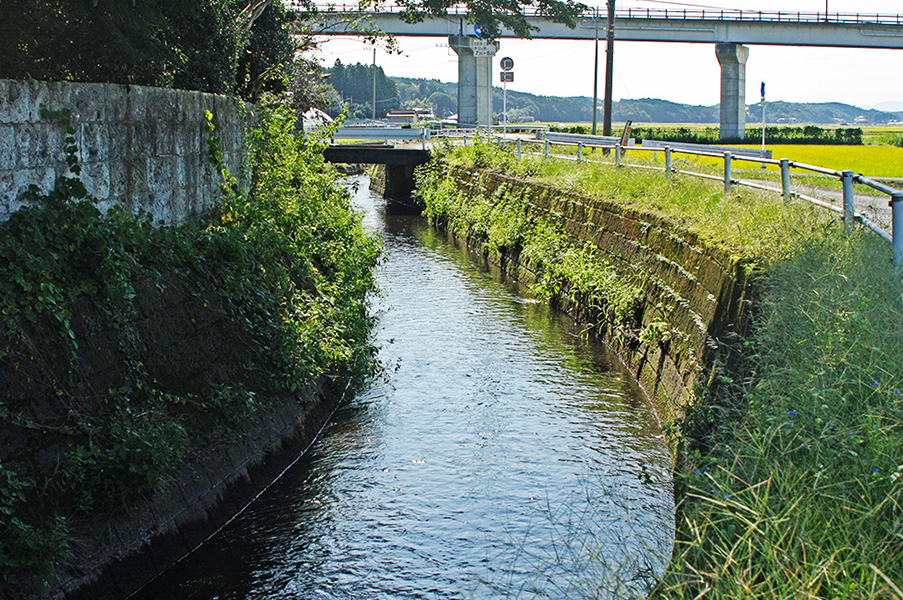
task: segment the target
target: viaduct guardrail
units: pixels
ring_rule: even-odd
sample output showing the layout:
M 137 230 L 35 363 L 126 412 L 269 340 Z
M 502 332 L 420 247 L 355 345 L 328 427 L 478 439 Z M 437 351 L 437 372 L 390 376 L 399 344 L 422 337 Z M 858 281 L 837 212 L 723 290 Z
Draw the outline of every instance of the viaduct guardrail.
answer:
M 615 10 L 615 19 L 683 20 L 690 21 L 749 21 L 795 23 L 864 24 L 903 25 L 903 15 L 892 14 L 839 12 L 812 12 L 766 11 L 731 9 L 672 9 L 628 8 Z M 315 5 L 317 11 L 349 14 L 402 13 L 406 8 L 395 4 L 388 3 L 371 8 L 357 4 L 343 4 Z M 608 13 L 602 9 L 590 8 L 582 13 L 582 18 L 589 19 L 603 18 Z M 548 18 L 537 8 L 527 6 L 521 10 L 526 17 L 541 18 Z M 459 4 L 448 8 L 446 12 L 447 16 L 463 16 L 467 14 L 467 9 Z M 285 4 L 302 12 L 311 12 L 311 6 L 300 1 L 290 0 Z

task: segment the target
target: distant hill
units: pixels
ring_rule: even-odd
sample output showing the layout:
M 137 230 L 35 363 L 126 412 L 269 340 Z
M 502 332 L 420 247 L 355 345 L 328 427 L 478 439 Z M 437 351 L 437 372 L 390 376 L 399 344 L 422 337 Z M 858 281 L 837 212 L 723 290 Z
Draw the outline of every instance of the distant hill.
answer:
M 903 120 L 903 114 L 899 113 L 862 108 L 840 103 L 806 103 L 768 102 L 766 109 L 766 119 L 770 124 L 823 124 L 828 125 L 847 124 L 851 125 L 882 124 L 894 120 Z M 592 121 L 592 98 L 583 96 L 570 97 L 542 96 L 509 90 L 507 96 L 508 112 L 512 122 L 535 120 L 541 122 L 575 123 Z M 717 124 L 720 118 L 719 105 L 705 106 L 680 104 L 659 99 L 624 99 L 613 104 L 613 120 L 620 123 L 630 119 L 636 123 L 686 123 Z M 399 103 L 404 107 L 430 107 L 439 118 L 456 113 L 457 84 L 435 80 L 392 77 L 397 86 Z M 761 106 L 752 103 L 748 108 L 748 122 L 753 123 L 761 121 Z M 494 87 L 493 104 L 495 112 L 503 111 L 502 89 Z M 601 123 L 601 98 L 598 102 L 598 118 Z
M 803 103 L 769 102 L 766 107 L 766 118 L 768 122 L 793 124 L 800 123 L 865 125 L 866 124 L 883 124 L 900 117 L 895 113 L 864 109 L 841 103 Z M 761 121 L 762 110 L 760 105 L 756 104 L 748 107 L 748 119 L 754 122 Z

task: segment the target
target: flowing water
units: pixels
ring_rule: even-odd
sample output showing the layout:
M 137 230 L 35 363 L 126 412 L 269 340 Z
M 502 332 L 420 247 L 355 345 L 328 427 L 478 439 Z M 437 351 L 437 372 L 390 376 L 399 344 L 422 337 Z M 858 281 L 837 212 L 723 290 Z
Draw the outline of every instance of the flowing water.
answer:
M 582 338 L 569 320 L 544 306 L 417 217 L 388 215 L 383 200 L 368 193 L 366 179 L 358 178 L 357 202 L 365 214 L 365 226 L 384 237 L 387 257 L 378 274 L 382 293 L 373 303 L 379 321 L 374 334 L 386 375 L 340 408 L 308 453 L 250 507 L 211 540 L 139 593 L 140 598 L 190 599 L 575 598 L 624 598 L 641 596 L 668 560 L 673 538 L 673 499 L 667 450 L 650 405 L 604 348 Z

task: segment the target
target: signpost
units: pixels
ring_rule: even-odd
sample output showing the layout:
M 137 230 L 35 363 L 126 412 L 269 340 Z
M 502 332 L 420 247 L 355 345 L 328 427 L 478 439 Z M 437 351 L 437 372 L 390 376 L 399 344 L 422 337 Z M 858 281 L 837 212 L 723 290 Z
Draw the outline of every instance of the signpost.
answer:
M 763 81 L 761 84 L 761 95 L 762 117 L 762 149 L 764 154 L 765 149 L 766 135 L 766 111 L 765 88 L 765 84 Z M 762 163 L 762 169 L 765 169 L 766 167 L 765 163 Z
M 506 136 L 507 132 L 507 124 L 508 120 L 507 109 L 507 82 L 514 82 L 514 74 L 512 70 L 515 62 L 509 57 L 503 57 L 500 62 L 500 67 L 502 70 L 500 73 L 500 79 L 503 84 L 503 136 Z

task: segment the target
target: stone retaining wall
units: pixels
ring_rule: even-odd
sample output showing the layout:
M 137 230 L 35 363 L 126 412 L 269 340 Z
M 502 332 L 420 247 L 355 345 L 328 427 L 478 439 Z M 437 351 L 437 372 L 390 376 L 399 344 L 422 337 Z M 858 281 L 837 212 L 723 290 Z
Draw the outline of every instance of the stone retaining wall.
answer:
M 465 194 L 473 198 L 498 200 L 508 195 L 517 195 L 526 203 L 529 219 L 542 219 L 561 227 L 572 242 L 581 247 L 588 243 L 598 251 L 600 257 L 632 280 L 639 281 L 645 295 L 637 330 L 626 331 L 614 323 L 599 323 L 605 319 L 603 311 L 571 301 L 566 289 L 554 301 L 580 321 L 593 324 L 596 331 L 623 360 L 652 400 L 663 422 L 668 422 L 681 414 L 685 405 L 693 401 L 696 384 L 705 383 L 709 371 L 717 360 L 722 360 L 723 343 L 744 325 L 748 277 L 748 262 L 726 249 L 709 245 L 674 223 L 615 202 L 521 181 L 498 173 L 457 168 L 450 173 Z M 488 257 L 520 280 L 529 283 L 535 280 L 536 266 L 520 259 L 518 249 L 507 249 L 503 254 Z M 670 338 L 648 344 L 640 341 L 640 332 L 652 323 L 665 324 Z M 483 240 L 468 240 L 471 247 L 480 248 Z
M 119 203 L 131 210 L 148 212 L 155 222 L 181 224 L 197 216 L 213 204 L 219 194 L 219 176 L 214 174 L 207 159 L 206 111 L 210 111 L 223 147 L 225 162 L 234 176 L 241 176 L 245 145 L 244 128 L 246 117 L 244 106 L 233 98 L 197 92 L 127 85 L 0 80 L 0 220 L 4 220 L 24 205 L 23 194 L 31 184 L 45 192 L 52 189 L 57 179 L 67 172 L 64 147 L 64 134 L 60 125 L 41 117 L 41 108 L 71 111 L 82 178 L 89 192 L 99 199 L 102 209 Z

